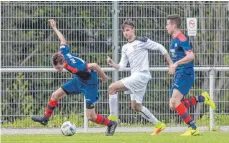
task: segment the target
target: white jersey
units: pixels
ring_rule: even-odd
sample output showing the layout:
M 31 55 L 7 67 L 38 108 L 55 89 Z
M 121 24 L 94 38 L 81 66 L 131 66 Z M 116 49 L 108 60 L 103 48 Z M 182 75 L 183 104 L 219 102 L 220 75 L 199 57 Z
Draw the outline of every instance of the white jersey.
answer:
M 129 62 L 130 67 L 131 71 L 131 75 L 137 72 L 145 73 L 150 79 L 151 77 L 151 75 L 149 71 L 149 65 L 148 54 L 148 50 L 160 50 L 160 51 L 163 55 L 167 54 L 167 50 L 162 45 L 151 40 L 146 37 L 137 37 L 135 41 L 125 44 L 122 48 L 122 52 L 121 59 L 119 63 L 120 69 L 121 70 L 126 67 L 128 62 Z

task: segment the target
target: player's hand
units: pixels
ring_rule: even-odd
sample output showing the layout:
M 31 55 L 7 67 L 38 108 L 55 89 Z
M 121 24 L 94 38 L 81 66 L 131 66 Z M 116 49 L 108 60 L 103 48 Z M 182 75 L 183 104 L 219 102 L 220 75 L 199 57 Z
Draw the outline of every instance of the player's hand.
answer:
M 179 64 L 176 63 L 172 64 L 169 66 L 169 74 L 174 74 L 176 69 L 178 65 Z
M 112 66 L 113 65 L 113 61 L 108 55 L 107 57 L 107 63 Z
M 56 28 L 56 23 L 54 19 L 50 19 L 49 21 L 50 25 L 52 28 Z
M 102 76 L 102 81 L 106 82 L 110 79 L 109 78 L 108 76 L 104 76 L 103 78 Z

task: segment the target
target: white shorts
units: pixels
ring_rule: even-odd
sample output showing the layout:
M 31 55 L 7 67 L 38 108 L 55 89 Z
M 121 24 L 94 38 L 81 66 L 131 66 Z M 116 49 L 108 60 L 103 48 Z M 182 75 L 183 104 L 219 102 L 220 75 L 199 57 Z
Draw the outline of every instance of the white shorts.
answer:
M 137 103 L 142 103 L 143 99 L 147 86 L 147 84 L 150 79 L 148 76 L 142 73 L 135 73 L 130 76 L 123 79 L 121 79 L 121 81 L 124 85 L 129 91 L 123 92 L 126 94 L 130 94 L 131 96 L 131 100 L 136 100 Z

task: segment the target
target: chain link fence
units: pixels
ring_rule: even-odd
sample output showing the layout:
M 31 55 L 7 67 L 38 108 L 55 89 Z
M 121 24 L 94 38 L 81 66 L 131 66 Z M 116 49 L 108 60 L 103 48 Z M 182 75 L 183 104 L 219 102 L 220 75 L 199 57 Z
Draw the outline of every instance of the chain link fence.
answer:
M 66 38 L 70 46 L 73 53 L 77 53 L 88 62 L 96 62 L 103 67 L 108 67 L 106 60 L 107 55 L 114 56 L 115 49 L 119 60 L 121 52 L 121 46 L 125 43 L 120 26 L 125 19 L 132 19 L 136 23 L 137 36 L 147 36 L 153 40 L 162 44 L 168 50 L 171 37 L 167 33 L 165 28 L 166 24 L 166 16 L 170 14 L 177 13 L 181 16 L 183 30 L 186 34 L 186 18 L 195 16 L 198 20 L 198 32 L 196 37 L 190 37 L 193 45 L 194 51 L 196 56 L 195 65 L 202 67 L 228 67 L 229 63 L 229 19 L 228 2 L 196 2 L 118 2 L 116 8 L 113 2 L 1 2 L 1 68 L 51 68 L 50 57 L 57 51 L 59 44 L 59 40 L 48 24 L 48 19 L 52 18 L 57 21 L 57 26 Z M 1 120 L 3 127 L 25 128 L 26 127 L 41 127 L 29 119 L 33 115 L 43 115 L 47 103 L 50 97 L 51 93 L 71 78 L 71 74 L 67 73 L 45 72 L 23 72 L 15 73 L 8 72 L 6 73 L 1 73 Z M 160 120 L 164 120 L 168 125 L 173 126 L 183 123 L 176 113 L 170 110 L 168 104 L 168 97 L 173 77 L 168 75 L 166 71 L 151 71 L 153 79 L 149 82 L 143 104 L 151 110 Z M 215 71 L 215 80 L 214 99 L 217 105 L 217 109 L 214 115 L 216 125 L 229 125 L 229 71 Z M 52 127 L 60 126 L 64 120 L 72 120 L 79 126 L 83 126 L 83 96 L 75 95 L 71 95 L 61 100 L 59 105 L 55 112 L 52 120 L 48 126 Z M 130 108 L 130 97 L 120 92 L 119 101 L 119 117 L 121 126 L 149 126 L 148 122 L 142 118 Z M 209 91 L 209 72 L 203 71 L 197 71 L 195 84 L 189 95 L 198 95 L 204 90 Z M 205 126 L 209 126 L 209 108 L 202 104 L 190 109 L 190 113 L 195 119 L 198 125 Z M 99 114 L 109 115 L 108 96 L 107 89 L 111 81 L 107 83 L 100 83 L 99 93 L 101 98 L 95 107 Z M 149 51 L 149 61 L 151 67 L 165 67 L 166 63 L 162 55 L 157 51 Z M 128 76 L 131 72 L 119 72 L 115 80 Z M 114 41 L 114 31 L 118 31 L 118 41 Z M 118 13 L 117 17 L 118 21 L 114 22 L 114 12 Z M 111 77 L 113 72 L 105 72 Z M 114 46 L 114 42 L 118 42 L 118 45 Z M 95 126 L 90 123 L 89 126 Z

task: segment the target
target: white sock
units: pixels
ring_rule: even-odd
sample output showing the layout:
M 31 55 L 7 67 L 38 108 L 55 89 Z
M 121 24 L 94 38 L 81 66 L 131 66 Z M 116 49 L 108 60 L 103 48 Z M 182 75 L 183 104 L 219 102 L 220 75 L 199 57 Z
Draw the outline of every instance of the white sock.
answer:
M 159 122 L 159 121 L 146 107 L 142 106 L 142 109 L 139 113 L 142 117 L 151 122 L 155 125 L 155 124 Z
M 113 116 L 118 116 L 118 105 L 117 101 L 118 97 L 118 94 L 117 93 L 113 95 L 109 95 L 109 101 L 110 115 Z

